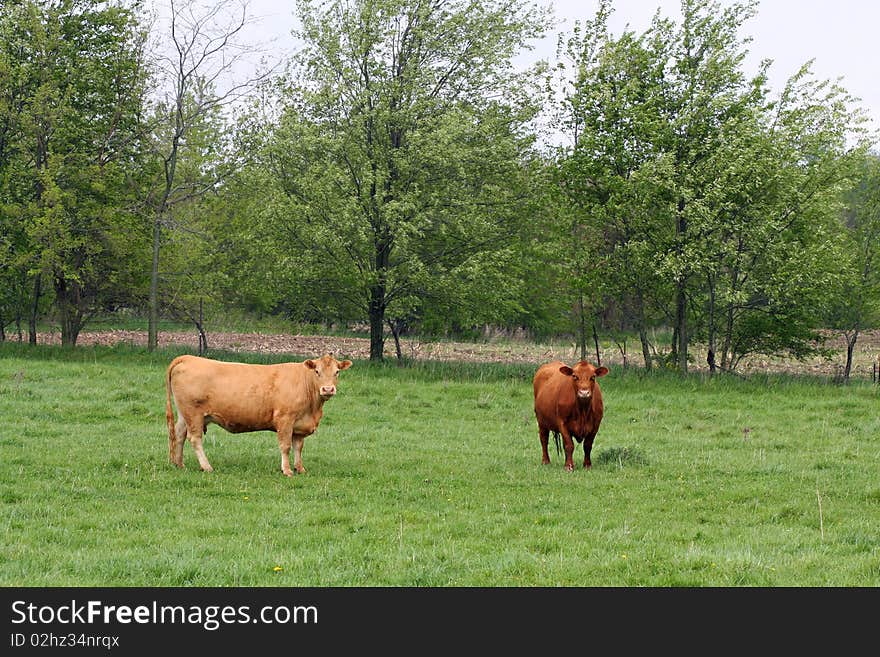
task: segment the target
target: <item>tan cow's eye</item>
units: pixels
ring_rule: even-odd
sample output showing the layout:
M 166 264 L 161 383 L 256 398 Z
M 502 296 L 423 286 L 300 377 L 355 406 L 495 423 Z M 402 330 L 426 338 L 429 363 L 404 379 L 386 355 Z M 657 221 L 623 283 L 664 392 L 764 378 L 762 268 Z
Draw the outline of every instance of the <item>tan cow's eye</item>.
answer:
M 579 381 L 579 377 L 578 376 L 573 374 L 572 376 L 573 380 L 577 381 L 578 379 Z

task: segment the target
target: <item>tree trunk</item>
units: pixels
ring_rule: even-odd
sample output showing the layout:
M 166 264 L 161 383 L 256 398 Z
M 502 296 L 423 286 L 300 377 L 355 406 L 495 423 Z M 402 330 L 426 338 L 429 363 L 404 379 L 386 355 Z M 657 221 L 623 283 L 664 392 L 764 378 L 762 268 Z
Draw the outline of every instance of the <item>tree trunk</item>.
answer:
M 722 349 L 721 368 L 727 368 L 730 366 L 733 356 L 731 353 L 733 334 L 734 311 L 732 303 L 728 308 L 726 316 L 724 339 Z
M 677 350 L 677 361 L 679 370 L 683 374 L 687 374 L 688 364 L 687 301 L 685 292 L 686 284 L 686 275 L 682 272 L 676 286 L 676 325 L 678 342 L 676 346 Z M 684 214 L 685 206 L 684 198 L 680 198 L 678 202 L 678 214 L 676 224 L 676 235 L 679 245 L 684 243 L 687 230 L 687 220 Z M 681 247 L 679 249 L 679 257 L 682 257 Z
M 650 352 L 650 345 L 648 340 L 646 331 L 643 324 L 641 324 L 638 329 L 639 333 L 639 338 L 641 343 L 643 355 L 645 369 L 649 371 L 652 369 L 652 358 Z
M 147 346 L 149 351 L 153 351 L 157 348 L 158 342 L 158 273 L 161 231 L 161 223 L 158 213 L 154 219 L 153 229 L 152 259 L 149 298 L 148 327 L 148 339 Z
M 671 343 L 671 351 L 670 355 L 671 361 L 666 362 L 677 363 L 678 361 L 678 327 L 676 324 L 673 328 Z
M 601 367 L 601 360 L 599 344 L 595 323 L 592 323 L 592 331 L 596 353 L 596 367 Z
M 583 293 L 580 293 L 578 302 L 579 320 L 579 329 L 580 361 L 586 360 L 586 328 L 584 304 L 583 297 Z
M 41 294 L 42 277 L 41 274 L 37 274 L 34 286 L 33 301 L 28 323 L 29 325 L 29 344 L 33 345 L 37 345 L 37 316 Z
M 376 284 L 371 289 L 371 296 L 368 310 L 370 323 L 370 361 L 383 361 L 384 344 L 385 290 L 384 284 Z
M 403 359 L 402 351 L 400 341 L 400 325 L 398 320 L 390 320 L 388 324 L 393 336 L 395 344 L 396 355 L 398 363 L 402 363 Z
M 204 330 L 203 315 L 203 301 L 200 297 L 199 304 L 199 310 L 198 319 L 196 323 L 196 327 L 199 335 L 198 355 L 202 356 L 206 354 L 208 347 L 206 334 Z
M 716 349 L 716 328 L 715 315 L 716 311 L 715 290 L 715 283 L 710 275 L 708 283 L 709 287 L 708 335 L 708 351 L 707 360 L 710 370 L 710 375 L 714 375 L 716 371 L 715 353 Z
M 846 362 L 844 372 L 844 382 L 849 383 L 851 371 L 852 366 L 854 349 L 860 332 L 856 329 L 851 336 L 847 336 L 847 347 Z
M 688 370 L 688 348 L 687 325 L 687 317 L 686 298 L 684 290 L 684 283 L 680 282 L 678 285 L 676 304 L 677 350 L 677 362 L 679 370 L 682 374 L 686 374 Z
M 642 347 L 643 356 L 645 369 L 649 371 L 652 369 L 652 360 L 650 352 L 650 344 L 648 340 L 647 333 L 645 326 L 644 302 L 641 290 L 638 291 L 637 299 L 636 319 L 640 342 Z
M 63 278 L 55 278 L 56 302 L 58 306 L 60 317 L 62 347 L 75 347 L 81 327 L 83 314 L 80 308 L 81 296 L 79 286 L 75 283 L 71 285 Z

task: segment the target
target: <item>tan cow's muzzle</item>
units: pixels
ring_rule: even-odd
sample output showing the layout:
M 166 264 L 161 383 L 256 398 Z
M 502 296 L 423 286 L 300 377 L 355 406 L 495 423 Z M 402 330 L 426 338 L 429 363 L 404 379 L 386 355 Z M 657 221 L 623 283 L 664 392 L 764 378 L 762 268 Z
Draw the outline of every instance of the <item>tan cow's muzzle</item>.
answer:
M 320 389 L 320 393 L 321 397 L 328 398 L 333 397 L 336 393 L 336 386 L 322 386 Z

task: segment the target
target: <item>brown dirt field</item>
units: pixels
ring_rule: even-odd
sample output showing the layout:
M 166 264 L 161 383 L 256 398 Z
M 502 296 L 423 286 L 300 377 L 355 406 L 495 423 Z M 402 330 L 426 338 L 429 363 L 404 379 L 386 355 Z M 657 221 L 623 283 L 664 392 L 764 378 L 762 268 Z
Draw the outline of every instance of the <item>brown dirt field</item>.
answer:
M 578 350 L 575 344 L 538 344 L 516 339 L 500 339 L 477 343 L 451 342 L 424 342 L 405 338 L 401 344 L 405 357 L 419 360 L 502 362 L 539 364 L 550 360 L 559 359 L 568 362 L 577 360 Z M 369 356 L 369 342 L 368 338 L 254 333 L 208 333 L 209 348 L 235 352 L 250 352 L 271 354 L 316 355 L 328 352 L 340 356 L 366 360 Z M 832 378 L 839 374 L 845 361 L 844 340 L 840 337 L 831 336 L 825 346 L 836 349 L 832 360 L 817 358 L 801 362 L 784 358 L 756 357 L 743 362 L 737 370 L 740 374 L 772 373 L 808 374 Z M 880 331 L 868 331 L 861 335 L 857 343 L 852 376 L 871 379 L 873 366 L 880 360 Z M 106 331 L 85 331 L 80 334 L 77 344 L 81 346 L 98 345 L 111 346 L 119 343 L 146 346 L 147 331 L 110 330 Z M 198 345 L 197 333 L 192 332 L 159 332 L 159 346 L 185 345 L 196 352 Z M 602 363 L 610 367 L 621 367 L 625 363 L 619 347 L 611 346 L 600 350 Z M 691 352 L 694 358 L 692 370 L 707 371 L 705 346 L 693 344 Z M 626 344 L 628 365 L 641 367 L 643 363 L 638 342 Z M 60 344 L 60 334 L 53 332 L 38 335 L 38 343 Z M 395 359 L 393 339 L 388 338 L 385 344 L 385 357 Z

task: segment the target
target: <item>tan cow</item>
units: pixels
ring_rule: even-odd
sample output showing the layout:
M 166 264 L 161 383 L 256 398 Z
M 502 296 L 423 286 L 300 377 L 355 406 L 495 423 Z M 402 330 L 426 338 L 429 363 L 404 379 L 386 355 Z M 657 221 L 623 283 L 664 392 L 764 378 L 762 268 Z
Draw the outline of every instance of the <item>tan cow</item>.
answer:
M 167 400 L 166 416 L 169 432 L 169 452 L 171 463 L 184 468 L 183 457 L 184 438 L 188 437 L 197 456 L 201 470 L 213 471 L 204 451 L 201 439 L 208 423 L 214 423 L 233 433 L 267 430 L 276 430 L 281 454 L 281 469 L 286 476 L 305 472 L 301 457 L 304 439 L 315 431 L 323 414 L 323 403 L 336 394 L 337 373 L 352 366 L 351 360 L 338 361 L 328 354 L 316 359 L 270 365 L 248 364 L 216 361 L 190 355 L 178 356 L 169 365 L 166 375 Z M 178 412 L 178 419 L 175 425 L 172 407 L 172 397 Z M 294 449 L 294 463 L 291 471 L 289 457 L 292 445 Z

